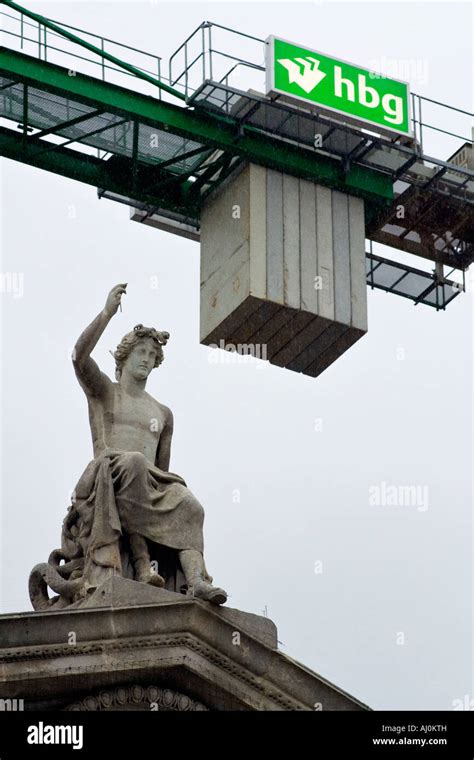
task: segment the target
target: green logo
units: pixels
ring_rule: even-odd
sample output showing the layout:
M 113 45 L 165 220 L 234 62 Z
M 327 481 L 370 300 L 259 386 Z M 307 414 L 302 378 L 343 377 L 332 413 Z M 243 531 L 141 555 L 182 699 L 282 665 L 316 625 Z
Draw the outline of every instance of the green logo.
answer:
M 350 116 L 357 121 L 369 123 L 390 131 L 405 135 L 411 135 L 409 113 L 409 85 L 398 80 L 377 76 L 367 70 L 272 36 L 267 39 L 267 94 L 282 94 L 321 106 L 321 111 L 333 111 Z

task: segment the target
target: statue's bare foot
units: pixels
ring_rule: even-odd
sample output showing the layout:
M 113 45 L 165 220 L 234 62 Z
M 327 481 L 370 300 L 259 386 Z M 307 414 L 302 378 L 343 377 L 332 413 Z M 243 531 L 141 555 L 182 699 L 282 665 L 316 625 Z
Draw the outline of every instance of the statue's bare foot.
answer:
M 203 580 L 197 580 L 189 591 L 191 592 L 195 598 L 199 598 L 205 601 L 208 601 L 214 604 L 221 605 L 227 601 L 227 594 L 223 589 L 213 586 L 209 583 Z
M 148 583 L 148 584 L 156 587 L 163 588 L 165 584 L 165 581 L 163 577 L 157 573 L 151 570 L 147 570 L 149 571 L 142 572 L 137 575 L 136 580 L 140 582 Z

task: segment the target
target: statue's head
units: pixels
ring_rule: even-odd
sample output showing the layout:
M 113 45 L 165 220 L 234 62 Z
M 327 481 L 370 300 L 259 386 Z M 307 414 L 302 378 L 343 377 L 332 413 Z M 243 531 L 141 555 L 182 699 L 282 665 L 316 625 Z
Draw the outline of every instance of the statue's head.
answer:
M 160 365 L 164 359 L 163 348 L 170 336 L 168 332 L 160 332 L 153 328 L 145 327 L 140 324 L 134 327 L 133 331 L 128 333 L 124 336 L 113 354 L 116 366 L 115 377 L 119 381 L 125 366 L 132 376 L 138 380 L 146 379 L 152 370 Z

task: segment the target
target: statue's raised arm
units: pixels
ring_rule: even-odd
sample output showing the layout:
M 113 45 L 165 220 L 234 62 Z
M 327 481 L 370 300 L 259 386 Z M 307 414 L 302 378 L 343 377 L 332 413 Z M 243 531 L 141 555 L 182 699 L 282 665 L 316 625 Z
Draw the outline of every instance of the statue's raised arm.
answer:
M 164 360 L 163 349 L 170 337 L 169 333 L 139 324 L 123 337 L 113 354 L 116 366 L 114 383 L 101 371 L 90 355 L 119 306 L 127 284 L 118 284 L 110 291 L 103 309 L 77 340 L 73 357 L 75 372 L 87 398 L 94 457 L 87 465 L 75 487 L 73 499 L 63 523 L 60 549 L 53 553 L 49 562 L 34 566 L 30 579 L 30 596 L 35 609 L 62 609 L 70 605 L 78 606 L 97 588 L 112 578 L 120 576 L 177 593 L 183 593 L 219 605 L 226 603 L 227 595 L 222 588 L 212 585 L 213 580 L 207 571 L 203 554 L 203 507 L 181 476 L 169 471 L 173 416 L 169 408 L 152 397 L 145 389 L 149 375 Z M 48 586 L 59 595 L 51 600 L 48 596 Z
M 99 368 L 95 361 L 90 356 L 111 319 L 115 314 L 120 306 L 122 295 L 126 293 L 127 283 L 114 286 L 108 296 L 104 308 L 84 331 L 78 339 L 73 352 L 73 363 L 77 378 L 86 395 L 97 397 L 104 395 L 111 380 Z

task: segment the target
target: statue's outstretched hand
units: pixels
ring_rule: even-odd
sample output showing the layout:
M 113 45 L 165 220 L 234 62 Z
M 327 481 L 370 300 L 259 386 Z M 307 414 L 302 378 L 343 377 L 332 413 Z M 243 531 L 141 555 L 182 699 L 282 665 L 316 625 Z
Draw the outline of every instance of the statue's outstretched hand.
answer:
M 121 296 L 126 293 L 127 282 L 123 284 L 119 284 L 112 288 L 107 298 L 106 304 L 104 308 L 105 313 L 108 317 L 112 317 L 117 311 L 121 303 Z

